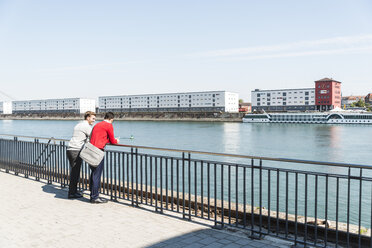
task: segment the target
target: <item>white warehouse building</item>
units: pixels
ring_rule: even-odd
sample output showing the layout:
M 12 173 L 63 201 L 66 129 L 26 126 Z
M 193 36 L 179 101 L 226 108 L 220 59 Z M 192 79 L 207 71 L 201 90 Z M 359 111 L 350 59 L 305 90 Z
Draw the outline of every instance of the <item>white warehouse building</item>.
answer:
M 109 96 L 99 97 L 99 112 L 105 112 L 109 111 L 116 112 L 216 112 L 214 111 L 223 112 L 239 112 L 239 94 L 223 91 L 206 91 L 204 92 L 193 92 L 175 93 L 155 94 L 133 95 Z
M 65 98 L 63 99 L 53 99 L 37 100 L 15 101 L 12 102 L 12 112 L 15 114 L 20 113 L 18 114 L 37 113 L 70 113 L 81 114 L 87 111 L 95 111 L 96 103 L 95 99 L 71 98 Z
M 0 114 L 12 114 L 12 102 L 8 101 L 9 102 L 0 102 Z
M 257 89 L 251 92 L 252 111 L 256 110 L 275 111 L 299 111 L 316 110 L 315 101 L 315 88 L 300 88 L 298 89 L 289 89 L 267 90 L 261 90 Z

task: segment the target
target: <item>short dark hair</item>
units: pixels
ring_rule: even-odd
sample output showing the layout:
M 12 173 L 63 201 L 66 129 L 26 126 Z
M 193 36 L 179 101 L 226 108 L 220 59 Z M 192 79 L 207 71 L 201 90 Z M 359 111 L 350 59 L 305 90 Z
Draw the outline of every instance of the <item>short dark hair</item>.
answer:
M 104 117 L 104 119 L 109 120 L 114 119 L 114 117 L 115 117 L 113 112 L 107 112 Z
M 85 111 L 84 118 L 85 120 L 89 117 L 93 115 L 94 116 L 96 116 L 96 113 L 91 111 L 87 111 L 86 113 Z

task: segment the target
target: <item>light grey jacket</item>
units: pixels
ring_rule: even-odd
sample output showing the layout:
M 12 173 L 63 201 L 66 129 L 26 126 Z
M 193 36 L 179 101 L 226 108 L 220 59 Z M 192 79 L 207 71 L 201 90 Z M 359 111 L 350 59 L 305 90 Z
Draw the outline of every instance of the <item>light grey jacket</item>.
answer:
M 90 125 L 89 125 L 88 121 L 84 120 L 84 121 L 78 124 L 74 127 L 73 135 L 70 141 L 69 142 L 68 149 L 66 150 L 80 150 L 82 147 L 88 140 L 92 130 L 92 126 Z

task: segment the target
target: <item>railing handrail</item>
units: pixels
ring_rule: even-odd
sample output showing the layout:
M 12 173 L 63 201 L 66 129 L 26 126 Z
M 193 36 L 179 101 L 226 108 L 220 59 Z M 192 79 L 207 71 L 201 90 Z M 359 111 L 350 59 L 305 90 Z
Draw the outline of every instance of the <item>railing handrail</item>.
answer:
M 131 145 L 117 144 L 111 145 L 113 144 L 108 144 L 108 145 L 120 147 L 132 148 L 163 151 L 175 152 L 205 155 L 216 156 L 229 157 L 247 159 L 253 159 L 270 161 L 283 162 L 304 164 L 321 165 L 337 167 L 345 167 L 349 168 L 350 167 L 354 168 L 367 169 L 372 169 L 372 165 L 354 164 L 350 163 L 328 162 L 320 161 L 304 160 L 285 158 L 278 158 L 258 156 L 221 153 L 210 152 L 191 150 L 178 149 L 168 148 L 163 148 L 147 146 Z M 69 140 L 65 139 L 61 139 L 52 137 L 51 138 L 16 135 L 0 134 L 0 136 L 4 136 L 22 138 L 38 139 L 43 140 L 64 141 L 68 142 Z

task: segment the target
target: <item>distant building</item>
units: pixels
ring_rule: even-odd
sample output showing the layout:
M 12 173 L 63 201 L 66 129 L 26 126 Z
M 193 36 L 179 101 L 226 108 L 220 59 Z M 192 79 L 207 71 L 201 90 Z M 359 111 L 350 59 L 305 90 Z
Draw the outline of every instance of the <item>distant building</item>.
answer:
M 299 88 L 297 89 L 289 89 L 267 90 L 261 90 L 257 89 L 251 92 L 252 107 L 252 111 L 258 110 L 273 111 L 300 111 L 315 110 L 315 88 Z
M 9 100 L 8 102 L 0 102 L 0 114 L 12 114 L 12 104 Z
M 341 106 L 341 83 L 332 79 L 326 78 L 315 81 L 315 88 L 280 89 L 276 90 L 261 90 L 257 89 L 251 92 L 252 106 L 252 111 L 258 111 L 263 110 L 271 112 L 292 111 L 312 111 L 316 110 L 321 111 L 327 111 Z
M 252 110 L 252 108 L 251 103 L 243 103 L 245 102 L 239 104 L 239 112 L 246 112 L 250 113 Z
M 70 113 L 81 114 L 87 111 L 95 111 L 96 100 L 92 99 L 72 98 L 65 98 L 63 99 L 53 99 L 37 100 L 15 101 L 12 102 L 12 111 L 14 114 L 43 113 Z
M 369 93 L 365 98 L 365 103 L 370 104 L 372 105 L 372 93 Z
M 193 92 L 175 93 L 155 94 L 133 95 L 129 95 L 109 96 L 99 97 L 99 112 L 105 112 L 109 111 L 118 112 L 217 112 L 239 112 L 239 94 L 223 91 L 207 91 L 205 92 Z
M 315 82 L 315 88 L 316 92 L 315 96 L 316 100 L 315 105 L 316 105 L 316 109 L 320 111 L 326 111 L 331 110 L 337 107 L 341 109 L 341 82 L 334 80 L 331 78 L 323 78 L 323 79 L 316 81 Z
M 350 108 L 352 104 L 358 102 L 359 100 L 363 100 L 363 101 L 365 100 L 365 96 L 344 96 L 346 97 L 342 97 L 341 104 L 342 108 Z

